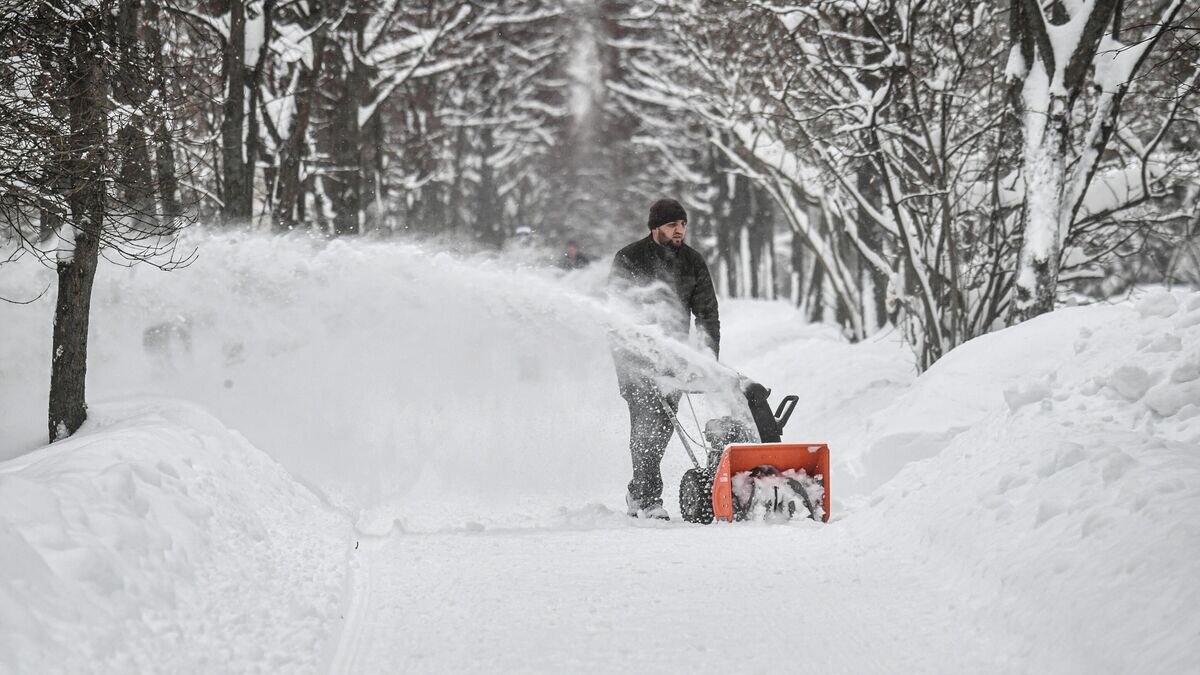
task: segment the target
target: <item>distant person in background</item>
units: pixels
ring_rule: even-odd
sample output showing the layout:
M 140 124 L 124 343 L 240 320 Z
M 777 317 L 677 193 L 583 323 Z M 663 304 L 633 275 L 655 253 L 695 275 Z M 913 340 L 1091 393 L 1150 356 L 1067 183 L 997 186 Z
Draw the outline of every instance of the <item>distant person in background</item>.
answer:
M 566 245 L 566 250 L 558 265 L 563 269 L 570 270 L 582 269 L 591 263 L 591 259 L 578 250 L 577 242 L 573 240 L 569 240 Z
M 192 349 L 191 323 L 186 317 L 177 316 L 168 320 L 147 327 L 143 332 L 143 349 L 148 358 L 159 368 L 169 371 L 175 370 L 185 359 L 191 356 Z
M 648 305 L 655 323 L 669 336 L 685 341 L 690 332 L 693 315 L 707 345 L 715 356 L 719 351 L 720 327 L 717 298 L 709 270 L 701 254 L 684 243 L 687 220 L 686 211 L 675 199 L 660 199 L 651 206 L 648 221 L 650 235 L 620 250 L 614 257 L 609 280 L 609 291 Z M 655 376 L 671 374 L 661 372 L 662 366 L 629 349 L 616 346 L 613 352 L 620 392 L 628 405 L 631 427 L 629 444 L 634 472 L 626 496 L 627 512 L 631 517 L 669 519 L 662 501 L 661 461 L 674 429 L 673 419 L 681 396 L 679 391 L 661 391 Z
M 502 244 L 502 249 L 509 261 L 523 267 L 532 268 L 545 267 L 551 254 L 547 251 L 536 232 L 529 226 L 522 225 L 515 228 L 512 233 Z
M 534 240 L 534 233 L 531 227 L 527 226 L 518 226 L 514 231 L 511 241 L 514 245 L 522 247 L 529 247 L 533 246 Z

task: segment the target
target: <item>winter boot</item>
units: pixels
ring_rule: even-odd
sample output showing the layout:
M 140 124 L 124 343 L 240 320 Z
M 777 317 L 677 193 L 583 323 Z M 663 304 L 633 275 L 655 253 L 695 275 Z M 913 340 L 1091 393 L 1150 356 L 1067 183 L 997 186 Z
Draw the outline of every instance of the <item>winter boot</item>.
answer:
M 661 504 L 653 504 L 641 510 L 640 517 L 645 519 L 670 520 L 669 514 Z
M 643 506 L 640 500 L 636 499 L 631 493 L 627 493 L 626 497 L 627 511 L 628 516 L 636 518 L 666 520 L 670 519 L 668 513 L 661 503 L 653 503 Z
M 634 498 L 632 494 L 627 492 L 626 497 L 627 511 L 627 515 L 632 518 L 637 518 L 641 508 L 640 501 Z

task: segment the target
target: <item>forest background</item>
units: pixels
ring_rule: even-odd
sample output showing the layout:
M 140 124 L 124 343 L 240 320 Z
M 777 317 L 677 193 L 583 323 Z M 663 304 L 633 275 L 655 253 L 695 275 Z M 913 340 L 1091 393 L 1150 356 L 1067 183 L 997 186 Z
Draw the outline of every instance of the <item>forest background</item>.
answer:
M 599 259 L 643 233 L 646 207 L 658 196 L 676 196 L 689 208 L 691 244 L 705 254 L 725 297 L 790 298 L 811 320 L 835 323 L 855 341 L 894 326 L 913 347 L 922 370 L 962 342 L 1081 298 L 1106 298 L 1141 283 L 1196 285 L 1200 278 L 1200 107 L 1200 6 L 1180 0 L 835 0 L 792 3 L 740 0 L 0 0 L 0 234 L 13 258 L 34 254 L 59 270 L 49 436 L 69 436 L 86 417 L 83 386 L 91 282 L 100 259 L 172 267 L 187 264 L 193 252 L 175 250 L 175 233 L 193 223 L 335 237 L 410 237 L 462 252 L 502 251 L 531 232 L 549 263 L 570 239 Z

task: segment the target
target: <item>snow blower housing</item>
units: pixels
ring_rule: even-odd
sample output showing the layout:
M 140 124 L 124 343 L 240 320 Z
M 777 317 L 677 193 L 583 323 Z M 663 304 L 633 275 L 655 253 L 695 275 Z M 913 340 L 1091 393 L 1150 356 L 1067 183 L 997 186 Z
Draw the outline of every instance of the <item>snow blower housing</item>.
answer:
M 757 432 L 757 440 L 743 422 L 728 416 L 707 421 L 704 431 L 706 465 L 702 467 L 677 418 L 675 422 L 679 436 L 695 467 L 684 473 L 680 486 L 680 509 L 684 521 L 708 524 L 714 520 L 787 519 L 798 517 L 829 521 L 829 447 L 824 444 L 782 444 L 782 433 L 799 399 L 794 395 L 785 396 L 773 412 L 768 402 L 769 390 L 759 383 L 748 382 L 743 389 Z

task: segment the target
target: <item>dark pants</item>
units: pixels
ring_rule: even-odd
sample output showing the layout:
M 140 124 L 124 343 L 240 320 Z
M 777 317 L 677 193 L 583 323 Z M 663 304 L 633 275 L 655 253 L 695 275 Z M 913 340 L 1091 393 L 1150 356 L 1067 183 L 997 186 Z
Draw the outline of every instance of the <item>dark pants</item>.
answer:
M 663 483 L 661 473 L 661 461 L 674 429 L 672 417 L 678 408 L 681 393 L 665 395 L 651 383 L 642 383 L 621 385 L 621 394 L 628 404 L 630 416 L 630 448 L 633 471 L 633 477 L 628 487 L 629 494 L 644 508 L 662 505 Z

